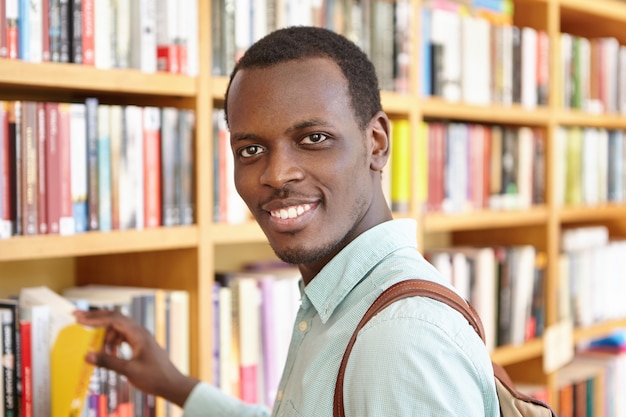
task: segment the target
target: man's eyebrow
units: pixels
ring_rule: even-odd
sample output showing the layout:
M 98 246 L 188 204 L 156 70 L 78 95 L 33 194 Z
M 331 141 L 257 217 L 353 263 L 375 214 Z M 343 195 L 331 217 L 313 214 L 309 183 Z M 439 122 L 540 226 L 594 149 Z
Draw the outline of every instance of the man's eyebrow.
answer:
M 324 119 L 318 118 L 312 118 L 310 119 L 304 120 L 297 123 L 296 123 L 287 129 L 287 132 L 295 131 L 311 127 L 320 126 L 329 126 L 329 125 Z
M 326 120 L 319 118 L 311 118 L 296 123 L 286 129 L 285 133 L 289 133 L 303 129 L 319 126 L 331 126 Z M 231 142 L 247 140 L 253 141 L 261 139 L 261 136 L 253 133 L 245 133 L 231 133 Z

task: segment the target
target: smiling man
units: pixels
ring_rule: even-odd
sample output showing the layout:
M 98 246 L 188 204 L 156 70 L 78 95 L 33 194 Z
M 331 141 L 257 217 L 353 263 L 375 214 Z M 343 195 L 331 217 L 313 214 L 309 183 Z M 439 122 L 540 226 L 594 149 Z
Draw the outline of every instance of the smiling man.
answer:
M 235 181 L 237 189 L 267 237 L 278 258 L 297 265 L 302 273 L 302 298 L 279 391 L 272 411 L 228 397 L 212 386 L 180 374 L 147 332 L 119 314 L 107 312 L 76 313 L 80 323 L 108 326 L 110 347 L 125 339 L 133 348 L 133 358 L 126 362 L 101 351 L 88 355 L 89 362 L 124 373 L 136 387 L 183 406 L 186 416 L 333 416 L 333 394 L 341 357 L 357 324 L 376 297 L 394 283 L 413 278 L 443 282 L 438 272 L 417 252 L 416 223 L 411 219 L 393 220 L 382 190 L 381 176 L 389 154 L 390 122 L 381 107 L 378 85 L 373 65 L 353 43 L 334 33 L 320 28 L 296 27 L 275 31 L 252 46 L 235 66 L 226 96 L 226 114 L 235 161 Z M 360 332 L 349 360 L 344 380 L 344 404 L 346 416 L 499 416 L 499 411 L 490 359 L 484 344 L 462 316 L 445 305 L 429 299 L 414 297 L 397 301 L 377 315 Z

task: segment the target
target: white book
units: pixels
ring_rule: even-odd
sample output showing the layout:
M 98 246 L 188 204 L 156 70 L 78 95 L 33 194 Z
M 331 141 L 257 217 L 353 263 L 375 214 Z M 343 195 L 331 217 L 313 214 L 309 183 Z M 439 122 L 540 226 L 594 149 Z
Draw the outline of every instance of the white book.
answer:
M 608 202 L 608 168 L 609 170 L 608 161 L 609 157 L 608 138 L 609 134 L 607 129 L 597 129 L 597 147 L 598 159 L 597 161 L 598 171 L 597 194 L 599 203 L 604 203 Z
M 573 40 L 571 35 L 567 33 L 562 33 L 560 38 L 561 48 L 561 74 L 560 78 L 562 82 L 562 86 L 561 90 L 562 94 L 562 107 L 566 109 L 571 108 L 572 90 L 572 78 L 570 69 L 572 64 L 572 46 Z
M 179 40 L 186 52 L 184 53 L 186 62 L 182 62 L 182 72 L 190 76 L 197 76 L 199 71 L 198 50 L 198 0 L 184 0 L 183 3 L 177 2 L 179 20 L 178 27 Z M 238 20 L 239 11 L 235 12 Z
M 75 230 L 78 234 L 87 230 L 87 197 L 88 189 L 87 180 L 88 176 L 87 171 L 87 149 L 86 126 L 86 106 L 82 103 L 72 103 L 70 106 L 70 147 L 71 169 L 71 191 L 73 206 L 73 214 Z
M 113 44 L 112 40 L 115 35 L 112 31 L 112 12 L 110 0 L 94 0 L 94 67 L 101 69 L 108 69 L 112 67 L 112 50 Z
M 149 73 L 156 72 L 157 66 L 157 43 L 156 34 L 157 30 L 156 25 L 156 0 L 137 0 L 131 2 L 131 28 L 130 39 L 131 43 L 130 52 L 130 59 L 131 67 Z
M 50 343 L 49 334 L 51 315 L 50 306 L 43 304 L 39 305 L 24 305 L 20 306 L 20 313 L 24 319 L 30 320 L 31 324 L 32 391 L 32 398 L 34 399 L 32 409 L 33 417 L 50 417 L 50 360 L 49 353 L 51 348 Z
M 490 101 L 491 89 L 490 91 L 492 70 L 490 64 L 491 32 L 489 22 L 485 19 L 468 15 L 461 16 L 461 64 L 462 68 L 461 76 L 462 98 L 464 102 L 474 105 L 488 105 Z
M 125 199 L 125 208 L 124 217 L 120 211 L 120 228 L 130 228 L 143 229 L 144 225 L 144 174 L 143 151 L 143 129 L 142 116 L 143 110 L 140 106 L 129 105 L 124 108 L 125 118 L 125 131 L 126 141 L 122 145 L 122 166 L 123 170 L 120 171 L 120 200 Z M 127 194 L 122 194 L 123 189 Z
M 521 29 L 522 44 L 521 59 L 521 105 L 527 108 L 535 108 L 537 105 L 537 64 L 537 31 L 533 28 L 529 27 L 525 27 Z
M 29 62 L 37 63 L 42 62 L 43 56 L 43 26 L 42 1 L 49 1 L 47 0 L 29 0 L 26 7 L 28 11 L 28 28 L 30 33 L 28 37 L 29 45 L 28 44 L 29 52 Z
M 626 46 L 620 45 L 619 49 L 618 64 L 618 81 L 617 93 L 618 109 L 619 113 L 623 115 L 626 114 Z
M 110 0 L 115 10 L 115 26 L 116 30 L 115 39 L 116 40 L 114 53 L 115 57 L 115 68 L 127 68 L 131 67 L 130 62 L 131 29 L 131 0 Z
M 501 62 L 502 70 L 502 105 L 511 105 L 513 102 L 513 27 L 509 25 L 503 25 L 501 28 L 502 33 L 501 37 L 502 41 L 502 64 Z
M 431 14 L 431 41 L 442 46 L 443 50 L 442 64 L 443 68 L 443 78 L 442 95 L 444 99 L 452 102 L 456 102 L 460 101 L 462 97 L 461 90 L 461 26 L 461 18 L 458 13 L 433 7 Z

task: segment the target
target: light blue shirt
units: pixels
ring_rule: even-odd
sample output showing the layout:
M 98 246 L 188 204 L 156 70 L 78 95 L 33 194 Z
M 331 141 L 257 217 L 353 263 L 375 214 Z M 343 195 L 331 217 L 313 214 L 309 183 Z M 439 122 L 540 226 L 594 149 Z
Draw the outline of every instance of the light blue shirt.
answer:
M 216 388 L 205 383 L 196 386 L 185 403 L 185 417 L 281 416 L 332 416 L 333 393 L 341 359 L 351 335 L 367 309 L 382 291 L 397 282 L 413 278 L 444 282 L 437 270 L 417 252 L 416 222 L 407 218 L 382 223 L 362 234 L 331 260 L 303 290 L 302 301 L 293 330 L 293 334 L 285 368 L 272 414 L 265 407 L 247 405 L 222 393 Z M 372 319 L 360 332 L 350 357 L 344 380 L 344 400 L 346 416 L 358 417 L 377 416 L 432 416 L 495 417 L 500 415 L 489 354 L 482 341 L 463 317 L 457 312 L 439 302 L 420 297 L 412 297 L 394 303 Z

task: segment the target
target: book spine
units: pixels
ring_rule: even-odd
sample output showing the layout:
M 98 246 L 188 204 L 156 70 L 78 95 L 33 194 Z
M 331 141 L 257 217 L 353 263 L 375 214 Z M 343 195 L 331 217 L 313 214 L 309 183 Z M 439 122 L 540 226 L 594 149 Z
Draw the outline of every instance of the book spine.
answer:
M 8 121 L 9 113 L 9 103 L 6 101 L 0 101 L 0 191 L 0 238 L 5 238 L 11 236 L 12 229 L 11 224 L 11 197 L 10 190 L 12 179 L 10 168 L 10 150 L 9 125 Z
M 92 97 L 85 100 L 85 108 L 87 159 L 87 198 L 88 230 L 99 230 L 99 199 L 98 154 L 98 99 Z
M 74 218 L 76 232 L 81 233 L 88 230 L 88 208 L 87 204 L 88 186 L 88 173 L 86 125 L 86 106 L 82 103 L 72 103 L 70 106 L 70 145 L 71 167 L 71 184 L 72 206 L 72 214 Z
M 14 310 L 2 307 L 0 310 L 0 324 L 2 331 L 2 369 L 4 386 L 3 401 L 4 403 L 5 417 L 18 417 L 17 413 L 16 382 L 15 339 L 16 332 L 14 326 Z
M 21 130 L 21 108 L 22 102 L 15 101 L 11 103 L 8 121 L 9 129 L 9 170 L 11 179 L 10 184 L 10 199 L 11 203 L 10 210 L 10 215 L 13 235 L 22 235 L 22 213 L 21 209 L 22 203 L 22 191 L 20 186 L 22 182 L 22 153 L 21 149 L 22 145 Z
M 186 225 L 193 224 L 194 220 L 194 156 L 194 144 L 193 135 L 195 119 L 195 115 L 193 111 L 189 110 L 181 110 L 179 113 L 179 132 L 178 136 L 179 146 L 180 187 L 179 202 L 179 212 L 181 224 Z
M 112 229 L 112 211 L 111 188 L 111 152 L 110 129 L 110 106 L 101 104 L 98 108 L 98 136 L 97 140 L 98 144 L 98 206 L 99 228 L 102 231 L 108 231 Z
M 58 151 L 59 153 L 59 180 L 60 184 L 59 189 L 60 208 L 59 229 L 59 233 L 63 235 L 75 233 L 75 228 L 72 203 L 72 178 L 71 135 L 70 129 L 71 120 L 71 105 L 66 103 L 58 103 L 59 119 Z
M 83 36 L 82 13 L 82 0 L 67 0 L 70 2 L 69 7 L 70 35 L 70 61 L 77 64 L 83 64 L 83 47 L 82 40 Z
M 82 48 L 82 64 L 84 65 L 95 66 L 95 25 L 94 4 L 95 0 L 82 0 L 81 20 Z
M 31 322 L 22 320 L 19 324 L 20 325 L 21 349 L 21 362 L 22 382 L 21 411 L 21 417 L 33 417 L 32 373 L 31 338 Z
M 176 125 L 178 109 L 167 107 L 162 110 L 161 149 L 161 164 L 162 208 L 162 224 L 165 226 L 173 226 L 179 224 L 178 209 L 175 198 L 175 191 L 176 187 L 175 178 L 176 144 L 177 140 L 176 135 Z
M 46 119 L 46 134 L 47 138 L 46 147 L 46 179 L 45 188 L 48 190 L 60 190 L 60 183 L 59 120 L 58 103 L 52 102 L 45 103 Z M 53 234 L 60 234 L 59 223 L 61 215 L 61 206 L 60 208 L 61 199 L 58 192 L 48 192 L 46 202 L 46 209 L 48 216 L 48 233 Z
M 144 211 L 145 227 L 150 228 L 161 226 L 161 198 L 160 173 L 161 169 L 160 164 L 160 110 L 155 107 L 145 107 L 143 113 L 144 153 Z
M 36 105 L 36 115 L 37 119 L 36 123 L 37 141 L 37 183 L 38 191 L 37 196 L 38 234 L 46 234 L 48 230 L 47 201 L 48 196 L 46 184 L 46 174 L 47 170 L 46 163 L 47 133 L 46 124 L 46 111 L 44 102 L 38 102 Z
M 2 0 L 4 1 L 0 1 L 0 58 L 7 58 L 7 29 L 6 6 L 6 1 Z
M 49 2 L 48 18 L 49 24 L 49 37 L 50 59 L 51 62 L 61 62 L 61 0 L 48 0 Z
M 67 63 L 72 61 L 72 18 L 72 11 L 71 0 L 60 0 L 59 7 L 59 22 L 60 32 L 59 36 L 60 50 L 60 62 Z
M 41 0 L 41 29 L 42 27 L 41 36 L 41 58 L 43 62 L 47 62 L 51 61 L 50 44 L 50 0 Z
M 6 6 L 5 13 L 6 11 L 7 49 L 6 56 L 10 59 L 18 59 L 19 55 L 18 27 L 19 5 L 19 0 L 5 0 Z
M 110 143 L 111 195 L 111 227 L 114 231 L 120 228 L 120 176 L 121 162 L 123 118 L 123 110 L 121 106 L 117 105 L 112 105 L 110 109 Z
M 22 133 L 23 142 L 22 151 L 22 191 L 23 195 L 22 208 L 22 230 L 24 235 L 33 235 L 38 233 L 38 216 L 37 212 L 38 204 L 37 200 L 38 192 L 37 178 L 38 180 L 37 151 L 38 147 L 37 140 L 36 123 L 37 119 L 35 102 L 23 102 Z

